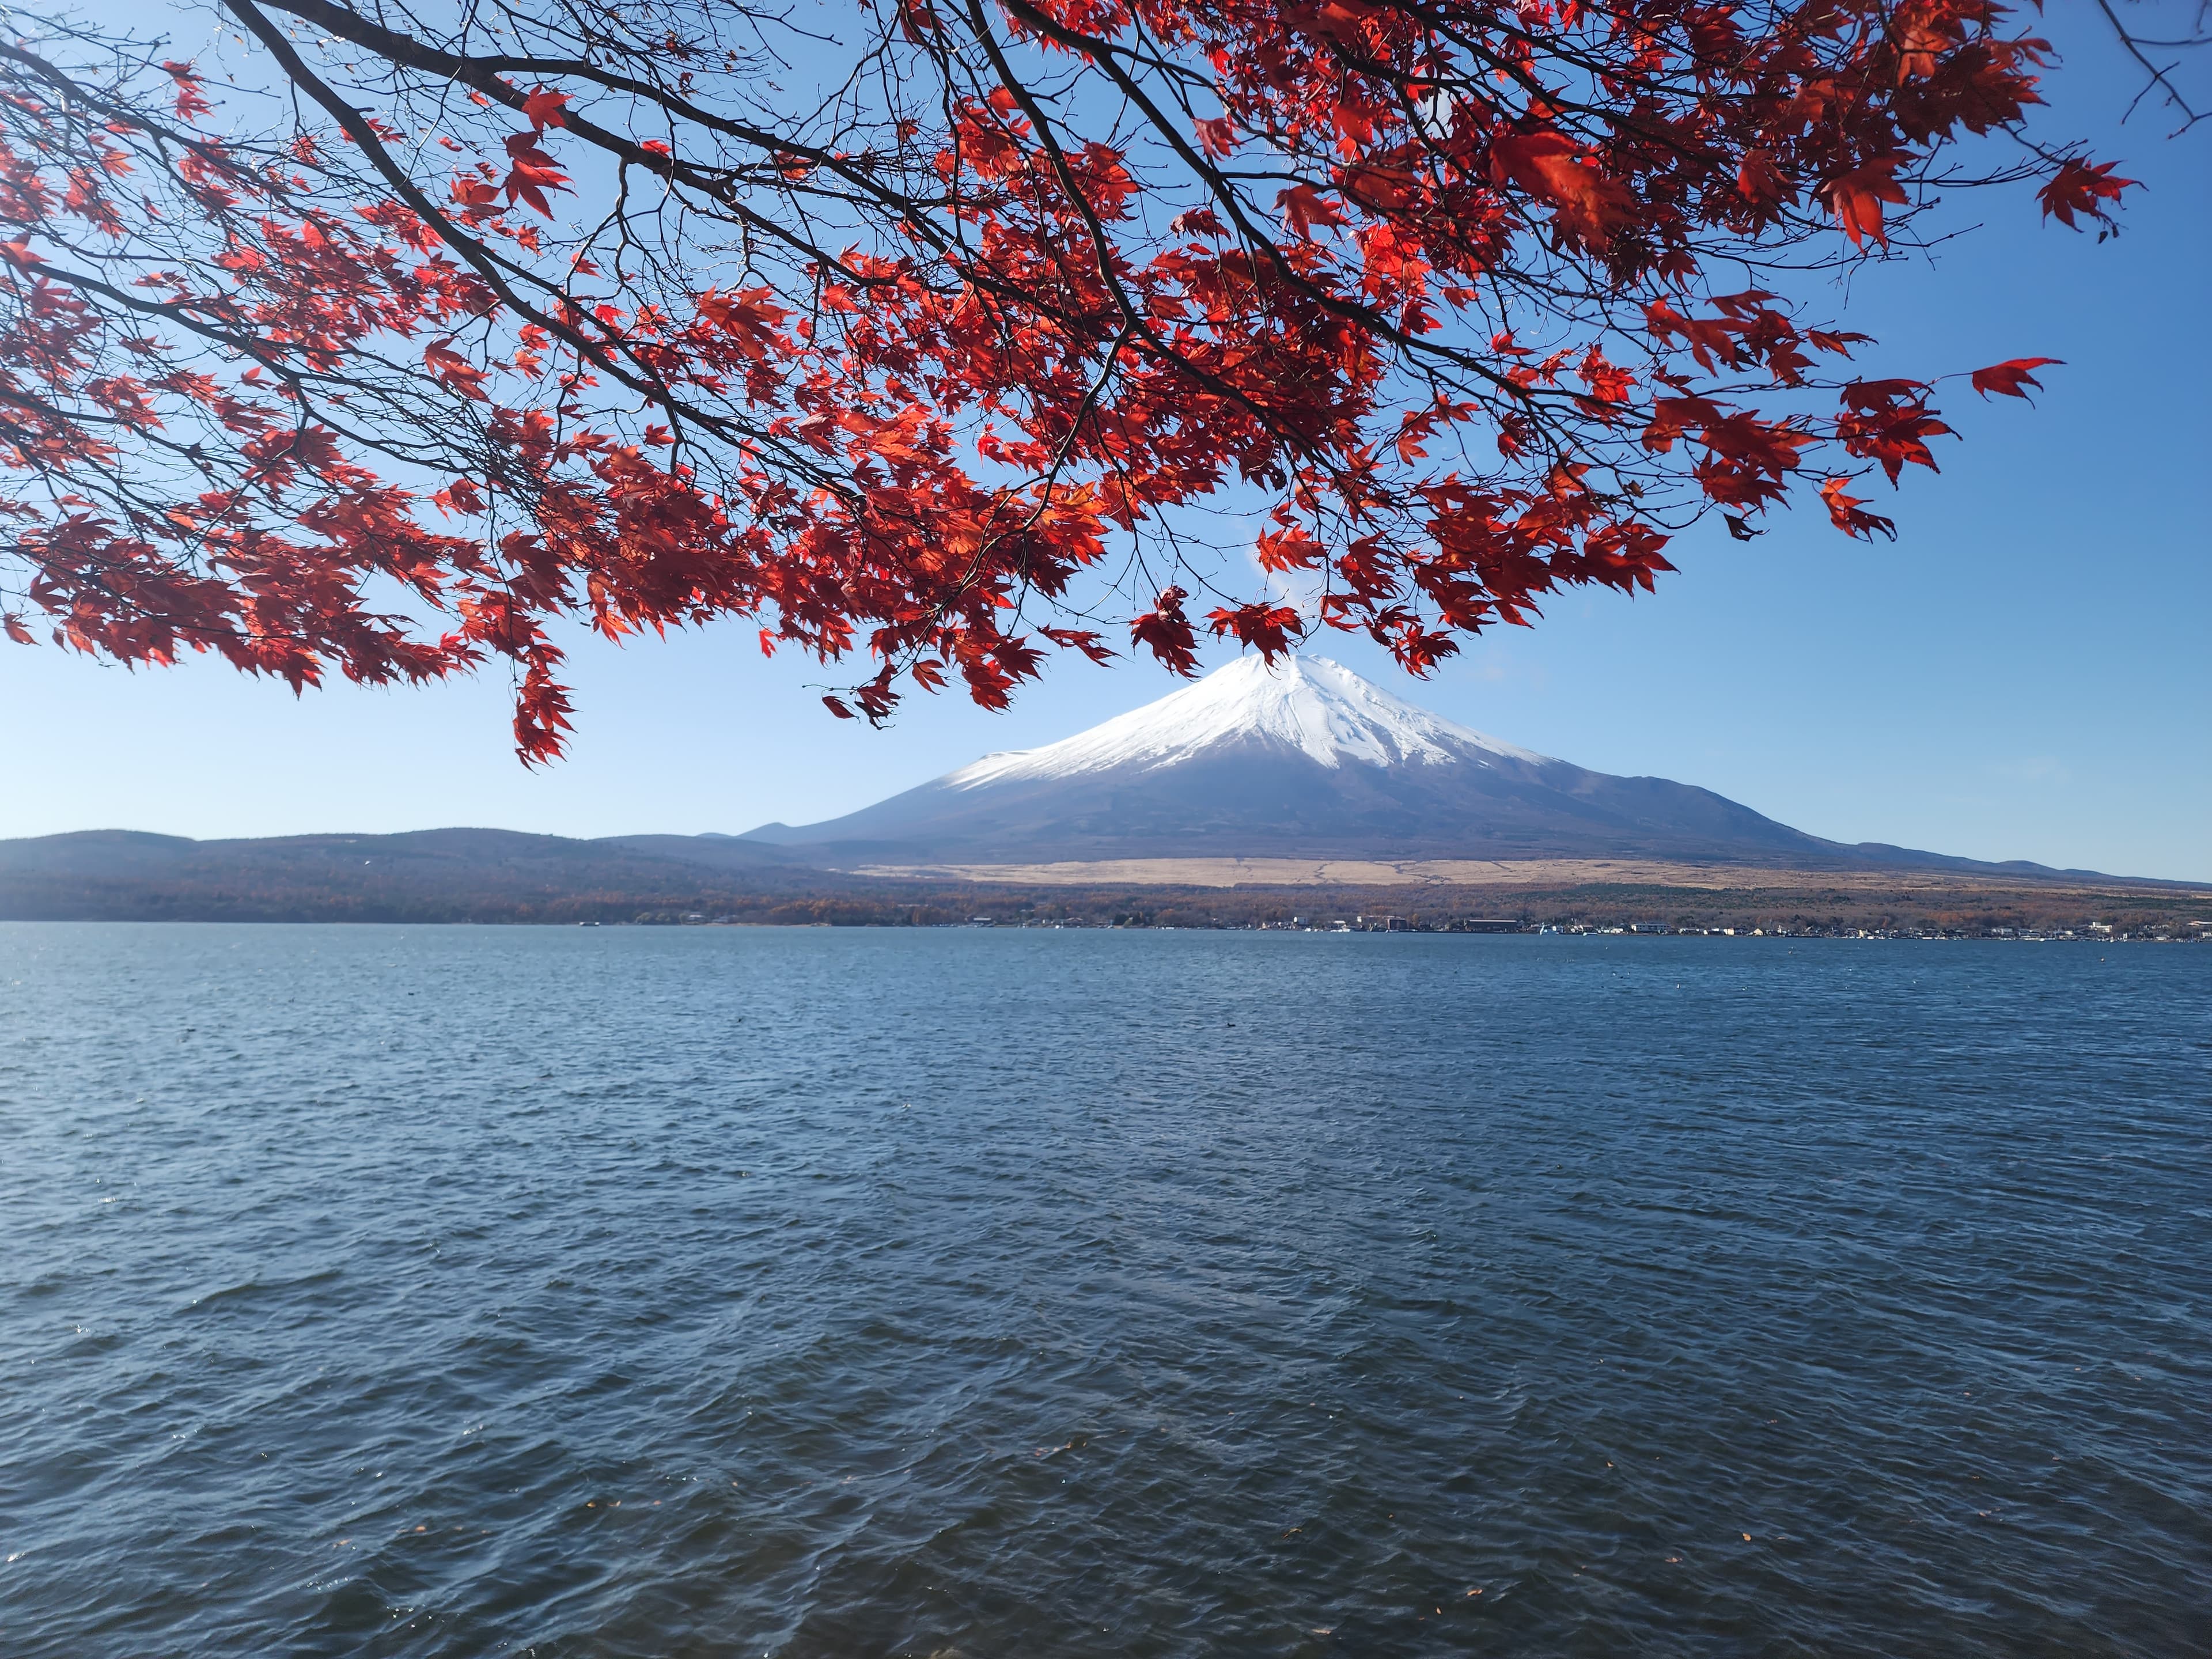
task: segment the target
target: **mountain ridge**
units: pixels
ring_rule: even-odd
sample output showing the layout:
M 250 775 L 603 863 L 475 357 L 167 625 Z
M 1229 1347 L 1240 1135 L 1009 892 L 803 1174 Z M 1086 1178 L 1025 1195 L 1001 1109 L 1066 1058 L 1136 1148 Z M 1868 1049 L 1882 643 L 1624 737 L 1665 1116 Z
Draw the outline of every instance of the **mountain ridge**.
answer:
M 1808 868 L 1882 866 L 2031 874 L 2046 868 L 2021 861 L 1996 864 L 1880 843 L 1844 844 L 1803 833 L 1710 790 L 1653 776 L 1624 777 L 1592 771 L 1443 719 L 1324 658 L 1292 656 L 1272 669 L 1257 657 L 1243 658 L 1152 703 L 1038 749 L 998 752 L 857 811 L 811 825 L 759 825 L 744 838 L 840 867 L 939 863 L 1017 865 L 1204 857 L 1364 859 L 1635 857 Z
M 1323 659 L 1297 658 L 1272 672 L 1253 658 L 1051 745 L 993 754 L 852 814 L 811 825 L 763 824 L 742 836 L 641 834 L 583 839 L 486 828 L 206 840 L 115 829 L 0 842 L 0 917 L 13 919 L 507 921 L 680 919 L 697 911 L 770 921 L 919 915 L 965 884 L 1131 890 L 1243 886 L 1285 892 L 1381 883 L 1639 887 L 1711 884 L 1715 868 L 1738 872 L 1734 886 L 1907 886 L 2069 884 L 2212 890 L 2204 885 L 1947 855 L 1878 842 L 1846 845 L 1807 835 L 1711 791 L 1661 778 L 1601 775 L 1443 719 Z

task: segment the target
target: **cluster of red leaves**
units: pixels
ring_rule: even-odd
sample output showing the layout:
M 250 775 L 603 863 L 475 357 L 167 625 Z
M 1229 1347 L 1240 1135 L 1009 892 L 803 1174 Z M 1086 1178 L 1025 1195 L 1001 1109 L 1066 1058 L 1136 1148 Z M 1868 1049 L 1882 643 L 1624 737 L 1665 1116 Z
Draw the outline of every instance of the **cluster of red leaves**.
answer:
M 876 667 L 829 707 L 882 719 L 905 678 L 1001 705 L 1051 647 L 1112 654 L 1081 613 L 1115 591 L 1144 594 L 1129 636 L 1177 673 L 1194 672 L 1200 627 L 1275 657 L 1315 623 L 1367 633 L 1419 672 L 1493 623 L 1527 623 L 1561 586 L 1650 587 L 1673 532 L 1708 508 L 1739 530 L 1804 481 L 1848 534 L 1893 532 L 1849 488 L 1862 472 L 1936 465 L 1930 384 L 1850 374 L 1856 335 L 1813 328 L 1772 291 L 1713 292 L 1706 270 L 1789 247 L 1867 258 L 1887 246 L 1942 144 L 2021 122 L 2047 52 L 1995 0 L 1003 0 L 958 9 L 883 0 L 880 51 L 943 89 L 844 144 L 705 94 L 699 39 L 668 26 L 627 58 L 527 78 L 458 35 L 425 41 L 339 0 L 239 0 L 230 8 L 324 123 L 262 144 L 218 137 L 200 78 L 173 64 L 160 104 L 138 75 L 64 69 L 46 41 L 0 52 L 0 455 L 23 483 L 2 501 L 23 584 L 0 622 L 21 640 L 35 611 L 65 644 L 131 663 L 202 648 L 289 681 L 421 679 L 501 659 L 515 666 L 521 754 L 557 754 L 569 716 L 552 629 L 579 617 L 610 637 L 738 615 L 830 661 L 865 648 Z M 289 13 L 470 115 L 424 144 L 304 60 L 273 13 Z M 1192 617 L 1182 515 L 1225 495 L 1265 514 L 1253 552 L 1270 587 Z M 2046 216 L 2103 221 L 2128 182 L 2074 155 L 2033 153 Z M 2035 357 L 1976 371 L 1975 390 L 2024 397 Z M 615 204 L 580 231 L 556 210 L 587 192 Z M 720 254 L 687 222 L 737 228 L 747 252 Z M 655 218 L 631 208 L 633 173 L 658 192 Z M 1094 130 L 1068 125 L 1088 97 L 1112 107 Z M 1085 95 L 1039 97 L 1045 75 L 1075 77 Z

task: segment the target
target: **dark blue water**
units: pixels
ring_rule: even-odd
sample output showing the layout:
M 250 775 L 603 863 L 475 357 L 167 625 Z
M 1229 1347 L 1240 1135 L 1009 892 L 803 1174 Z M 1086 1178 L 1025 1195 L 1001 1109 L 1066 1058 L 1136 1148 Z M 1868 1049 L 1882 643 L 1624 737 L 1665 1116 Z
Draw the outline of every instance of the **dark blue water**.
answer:
M 2203 947 L 1142 933 L 26 927 L 0 927 L 0 1643 L 9 1656 L 687 1656 L 1711 1655 L 2171 1656 L 2212 1652 L 2212 957 Z

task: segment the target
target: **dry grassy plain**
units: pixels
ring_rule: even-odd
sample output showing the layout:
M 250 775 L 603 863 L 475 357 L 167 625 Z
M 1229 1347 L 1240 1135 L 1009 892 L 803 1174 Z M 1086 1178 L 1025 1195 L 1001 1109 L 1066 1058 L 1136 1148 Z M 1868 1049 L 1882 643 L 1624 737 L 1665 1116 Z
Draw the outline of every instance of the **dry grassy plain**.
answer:
M 1630 860 L 1326 861 L 1284 859 L 1168 859 L 1021 865 L 878 866 L 848 873 L 920 897 L 944 914 L 988 914 L 1000 920 L 1110 920 L 1173 926 L 1243 926 L 1393 914 L 1432 927 L 1474 916 L 1601 925 L 1646 921 L 1680 927 L 1805 931 L 1895 928 L 1977 932 L 1996 928 L 2159 928 L 2194 938 L 2212 918 L 2212 886 L 2098 877 L 1895 869 L 1808 870 L 1762 866 Z
M 1340 860 L 1215 858 L 1027 864 L 916 865 L 840 872 L 729 856 L 730 843 L 667 837 L 599 843 L 463 829 L 390 836 L 328 836 L 214 843 L 107 832 L 0 842 L 0 918 L 21 921 L 735 923 L 925 926 L 973 922 L 1239 927 L 1392 915 L 1425 928 L 1476 920 L 1799 932 L 1905 929 L 1971 933 L 2040 928 L 2212 933 L 2212 886 L 2002 870 L 1800 869 L 1728 863 L 1617 859 Z
M 1134 860 L 1024 865 L 962 864 L 862 866 L 849 873 L 881 878 L 951 881 L 1033 887 L 1253 888 L 1660 888 L 1730 891 L 1821 890 L 1860 893 L 1997 892 L 2032 887 L 2037 891 L 2106 892 L 2142 898 L 2151 890 L 2212 898 L 2207 889 L 2094 878 L 2023 878 L 2019 874 L 1873 868 L 1838 872 L 1758 866 L 1628 860 L 1541 859 L 1523 860 L 1412 860 L 1400 861 L 1215 858 Z

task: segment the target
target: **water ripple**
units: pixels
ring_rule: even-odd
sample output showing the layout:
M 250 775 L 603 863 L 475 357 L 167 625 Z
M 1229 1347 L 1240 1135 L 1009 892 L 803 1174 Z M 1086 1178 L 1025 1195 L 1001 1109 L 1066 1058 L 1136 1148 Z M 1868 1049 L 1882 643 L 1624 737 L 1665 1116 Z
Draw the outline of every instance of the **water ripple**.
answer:
M 2209 1651 L 2212 1559 L 2212 950 L 1748 941 L 1057 933 L 5 926 L 0 936 L 0 1649 L 12 1655 L 678 1656 L 1722 1655 L 2171 1656 Z

